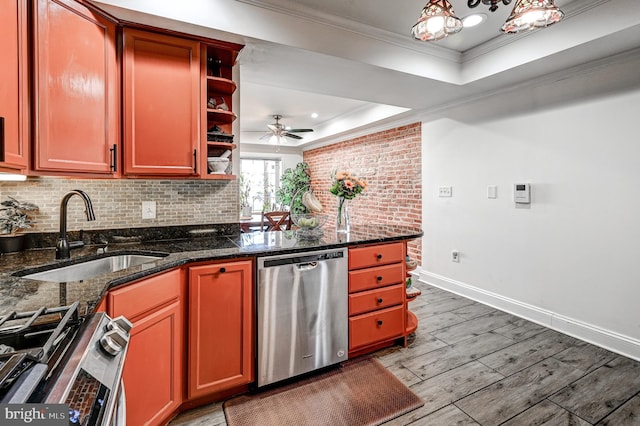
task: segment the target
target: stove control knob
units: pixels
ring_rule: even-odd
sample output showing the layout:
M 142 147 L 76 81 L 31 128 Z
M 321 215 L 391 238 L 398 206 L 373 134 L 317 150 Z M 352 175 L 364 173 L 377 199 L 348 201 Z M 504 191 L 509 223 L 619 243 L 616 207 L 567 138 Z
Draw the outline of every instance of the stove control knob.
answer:
M 129 340 L 129 336 L 122 330 L 116 327 L 115 327 L 104 334 L 100 339 L 100 344 L 104 351 L 113 356 L 115 356 L 123 350 L 127 345 Z
M 109 321 L 106 326 L 107 330 L 119 329 L 123 331 L 127 335 L 129 335 L 133 325 L 127 318 L 121 315 Z

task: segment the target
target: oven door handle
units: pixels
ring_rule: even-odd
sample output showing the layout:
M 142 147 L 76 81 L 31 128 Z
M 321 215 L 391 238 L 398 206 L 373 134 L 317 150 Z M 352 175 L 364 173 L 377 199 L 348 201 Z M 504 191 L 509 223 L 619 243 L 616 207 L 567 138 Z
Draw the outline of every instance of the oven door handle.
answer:
M 124 382 L 121 379 L 119 393 L 112 422 L 111 421 L 112 426 L 126 426 L 126 399 Z

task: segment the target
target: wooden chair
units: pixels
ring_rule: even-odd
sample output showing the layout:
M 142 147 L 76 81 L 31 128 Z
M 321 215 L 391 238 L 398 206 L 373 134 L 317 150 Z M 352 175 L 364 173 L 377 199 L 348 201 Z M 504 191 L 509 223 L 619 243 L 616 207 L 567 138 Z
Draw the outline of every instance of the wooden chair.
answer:
M 292 223 L 291 216 L 289 211 L 274 211 L 270 212 L 262 212 L 262 229 L 265 231 L 275 231 L 290 230 Z

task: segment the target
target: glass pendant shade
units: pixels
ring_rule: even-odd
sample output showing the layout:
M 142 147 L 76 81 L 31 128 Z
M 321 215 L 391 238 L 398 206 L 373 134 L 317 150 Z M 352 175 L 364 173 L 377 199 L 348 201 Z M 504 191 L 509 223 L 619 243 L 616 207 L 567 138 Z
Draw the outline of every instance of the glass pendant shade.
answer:
M 442 39 L 450 34 L 454 34 L 460 31 L 463 27 L 462 22 L 458 17 L 456 17 L 451 5 L 448 0 L 431 0 L 425 6 L 421 12 L 421 16 L 416 24 L 412 27 L 411 32 L 415 39 L 423 41 L 434 41 Z
M 511 14 L 500 30 L 506 33 L 517 33 L 551 25 L 558 22 L 563 19 L 564 13 L 554 4 L 554 0 L 518 0 Z

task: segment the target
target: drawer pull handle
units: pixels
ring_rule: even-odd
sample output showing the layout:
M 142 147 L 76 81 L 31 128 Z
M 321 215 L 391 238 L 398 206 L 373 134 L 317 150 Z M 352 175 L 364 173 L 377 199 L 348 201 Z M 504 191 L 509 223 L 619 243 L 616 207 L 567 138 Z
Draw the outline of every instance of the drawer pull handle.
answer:
M 383 325 L 383 321 L 381 320 L 377 320 L 377 324 L 378 326 L 382 326 Z
M 226 272 L 226 268 L 225 267 L 221 267 L 220 269 L 220 273 L 224 273 Z
M 376 257 L 378 260 L 381 260 L 383 256 L 381 255 L 383 254 L 377 254 Z
M 378 304 L 382 304 L 383 303 L 383 299 L 382 298 L 378 298 L 377 301 Z
M 377 278 L 376 278 L 378 282 L 382 281 L 383 277 L 381 276 L 377 276 Z

